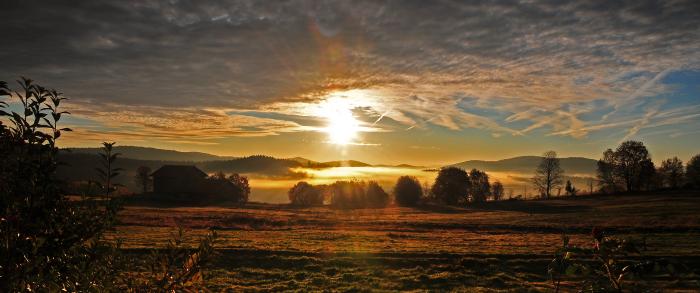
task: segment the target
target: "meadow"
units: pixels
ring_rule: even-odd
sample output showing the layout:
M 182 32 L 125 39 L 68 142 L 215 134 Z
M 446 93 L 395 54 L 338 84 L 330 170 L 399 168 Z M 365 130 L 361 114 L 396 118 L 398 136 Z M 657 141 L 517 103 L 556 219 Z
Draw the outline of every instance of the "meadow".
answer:
M 241 206 L 215 206 L 183 207 L 131 202 L 119 214 L 119 223 L 109 237 L 123 239 L 123 247 L 131 253 L 140 254 L 163 247 L 178 225 L 187 228 L 193 245 L 197 237 L 214 228 L 219 235 L 216 245 L 218 253 L 205 272 L 205 280 L 212 291 L 390 291 L 404 290 L 425 291 L 551 291 L 552 287 L 547 274 L 547 266 L 564 232 L 570 236 L 574 244 L 582 246 L 592 245 L 593 241 L 589 235 L 592 227 L 602 227 L 608 234 L 643 241 L 645 245 L 644 255 L 678 261 L 681 273 L 675 276 L 662 275 L 654 278 L 634 281 L 636 288 L 694 293 L 700 286 L 700 196 L 688 192 L 610 196 L 584 196 L 551 200 L 508 201 L 492 202 L 461 208 L 428 205 L 414 208 L 392 207 L 381 209 L 339 210 L 326 207 L 294 208 L 287 205 L 252 203 Z M 563 290 L 574 290 L 575 278 L 563 282 Z

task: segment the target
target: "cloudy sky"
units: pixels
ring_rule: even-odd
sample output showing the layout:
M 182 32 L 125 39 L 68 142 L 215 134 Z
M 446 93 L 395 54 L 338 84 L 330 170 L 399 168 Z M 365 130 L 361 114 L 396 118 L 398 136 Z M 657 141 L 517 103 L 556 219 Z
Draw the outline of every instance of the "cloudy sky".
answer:
M 675 154 L 685 161 L 700 150 L 700 1 L 266 1 L 9 1 L 4 1 L 0 14 L 2 33 L 0 55 L 0 80 L 12 81 L 25 75 L 45 86 L 58 89 L 71 99 L 66 109 L 73 113 L 65 123 L 77 130 L 64 139 L 64 146 L 97 146 L 100 141 L 113 140 L 119 144 L 201 151 L 224 155 L 268 154 L 281 157 L 302 156 L 317 160 L 354 159 L 377 163 L 437 164 L 472 159 L 498 159 L 518 155 L 539 154 L 552 148 L 564 156 L 599 157 L 602 151 L 628 139 L 644 140 L 656 161 Z M 329 131 L 338 120 L 344 124 Z M 337 133 L 347 130 L 355 135 Z

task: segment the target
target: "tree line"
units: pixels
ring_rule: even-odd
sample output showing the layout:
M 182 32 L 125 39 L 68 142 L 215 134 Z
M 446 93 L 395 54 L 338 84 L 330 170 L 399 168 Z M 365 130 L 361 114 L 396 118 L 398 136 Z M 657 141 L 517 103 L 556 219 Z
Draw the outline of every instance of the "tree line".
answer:
M 422 186 L 416 177 L 402 175 L 397 181 L 390 195 L 377 182 L 371 181 L 367 182 L 354 180 L 348 181 L 338 181 L 332 184 L 315 186 L 303 181 L 298 183 L 288 191 L 290 203 L 296 206 L 321 206 L 328 199 L 332 207 L 345 208 L 375 208 L 389 205 L 393 199 L 395 204 L 401 206 L 414 206 L 421 203 L 435 203 L 456 206 L 489 201 L 503 200 L 504 186 L 498 181 L 490 183 L 489 176 L 486 172 L 476 169 L 468 171 L 455 167 L 442 167 L 439 172 L 432 186 Z M 658 169 L 654 164 L 647 149 L 641 141 L 624 141 L 615 150 L 607 149 L 598 161 L 596 178 L 599 192 L 604 193 L 633 192 L 631 191 L 688 188 L 700 188 L 700 155 L 695 155 L 685 167 L 682 161 L 676 157 L 663 160 Z M 549 151 L 544 153 L 540 162 L 536 167 L 531 181 L 543 200 L 551 198 L 556 190 L 559 196 L 562 186 L 567 196 L 575 196 L 580 190 L 569 180 L 564 180 L 565 171 L 561 167 L 560 161 L 555 151 Z M 593 192 L 593 184 L 591 180 L 590 191 Z
M 608 149 L 604 152 L 602 157 L 597 163 L 597 176 L 601 193 L 615 193 L 623 191 L 630 192 L 644 190 L 648 191 L 661 189 L 700 188 L 700 154 L 696 155 L 690 159 L 685 168 L 683 162 L 677 157 L 669 158 L 662 161 L 660 166 L 656 167 L 651 158 L 649 152 L 641 141 L 625 141 L 614 150 Z
M 662 161 L 660 166 L 656 167 L 647 148 L 642 142 L 629 140 L 621 143 L 615 150 L 611 149 L 604 151 L 601 158 L 597 161 L 596 176 L 599 193 L 610 194 L 622 192 L 649 191 L 667 189 L 687 189 L 700 188 L 700 154 L 693 156 L 686 165 L 677 157 L 668 158 Z M 553 190 L 562 188 L 564 171 L 561 167 L 555 151 L 549 151 L 544 154 L 541 162 L 536 169 L 532 182 L 539 191 L 542 198 L 550 198 Z M 570 181 L 566 181 L 565 191 L 569 195 L 575 195 L 578 190 Z
M 378 208 L 385 207 L 393 201 L 398 206 L 413 206 L 423 203 L 435 202 L 451 205 L 465 204 L 471 202 L 483 202 L 490 198 L 494 200 L 502 199 L 504 191 L 503 185 L 498 181 L 491 184 L 488 176 L 485 172 L 475 169 L 468 172 L 456 167 L 447 167 L 441 169 L 432 187 L 422 186 L 418 179 L 412 176 L 401 176 L 397 180 L 390 195 L 376 181 L 343 180 L 324 185 L 312 185 L 304 181 L 299 182 L 288 191 L 288 196 L 291 204 L 295 206 L 322 206 L 327 198 L 330 206 L 340 208 Z

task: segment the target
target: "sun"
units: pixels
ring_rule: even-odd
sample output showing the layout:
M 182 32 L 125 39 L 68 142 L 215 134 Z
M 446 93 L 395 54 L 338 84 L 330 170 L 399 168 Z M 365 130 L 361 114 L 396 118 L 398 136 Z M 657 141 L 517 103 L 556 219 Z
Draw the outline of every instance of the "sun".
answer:
M 321 109 L 322 114 L 327 120 L 327 126 L 322 130 L 328 134 L 330 144 L 346 145 L 354 143 L 358 133 L 360 130 L 360 123 L 354 116 L 352 112 L 352 105 L 341 99 L 328 99 Z
M 359 122 L 353 117 L 352 112 L 348 109 L 334 112 L 334 115 L 328 117 L 329 123 L 325 130 L 329 136 L 330 142 L 334 144 L 345 145 L 352 143 L 356 138 L 359 127 Z

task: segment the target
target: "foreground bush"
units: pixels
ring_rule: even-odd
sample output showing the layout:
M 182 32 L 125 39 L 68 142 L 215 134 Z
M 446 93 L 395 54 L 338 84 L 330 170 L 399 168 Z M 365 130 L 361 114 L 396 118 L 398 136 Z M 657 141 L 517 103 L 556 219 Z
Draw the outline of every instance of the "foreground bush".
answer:
M 318 206 L 323 205 L 324 199 L 323 193 L 321 189 L 303 181 L 299 182 L 288 191 L 288 196 L 291 204 L 297 206 L 302 206 L 306 207 L 313 206 Z
M 131 291 L 136 292 L 169 292 L 187 290 L 201 286 L 199 270 L 212 252 L 213 235 L 206 237 L 200 244 L 199 250 L 194 253 L 180 253 L 181 257 L 166 261 L 150 263 L 154 269 L 146 277 L 162 281 L 148 283 L 129 275 L 135 260 L 121 253 L 119 246 L 104 239 L 104 233 L 113 226 L 120 206 L 116 199 L 69 201 L 64 195 L 62 188 L 63 184 L 56 179 L 57 153 L 56 141 L 70 129 L 57 127 L 62 116 L 68 113 L 58 109 L 64 99 L 60 93 L 33 84 L 31 80 L 23 78 L 20 82 L 21 89 L 17 93 L 22 109 L 18 112 L 8 112 L 5 101 L 0 99 L 0 116 L 6 116 L 12 125 L 6 126 L 0 121 L 0 292 L 87 292 Z M 0 82 L 0 98 L 9 97 L 10 90 L 5 82 Z M 177 250 L 167 249 L 163 252 L 154 253 L 154 257 L 176 255 Z
M 568 277 L 578 282 L 579 292 L 623 292 L 623 288 L 637 292 L 646 291 L 641 288 L 633 288 L 628 286 L 631 280 L 643 278 L 653 275 L 668 275 L 672 277 L 676 274 L 677 265 L 663 259 L 651 258 L 643 255 L 639 245 L 630 239 L 623 239 L 606 235 L 601 229 L 593 228 L 591 233 L 593 244 L 592 248 L 574 246 L 570 244 L 569 239 L 566 235 L 562 235 L 562 246 L 556 250 L 554 259 L 549 263 L 548 272 L 555 292 L 559 292 L 562 280 Z
M 410 176 L 402 176 L 398 179 L 394 188 L 394 192 L 396 204 L 402 206 L 413 206 L 417 205 L 420 200 L 422 196 L 423 191 L 421 186 L 417 178 Z

